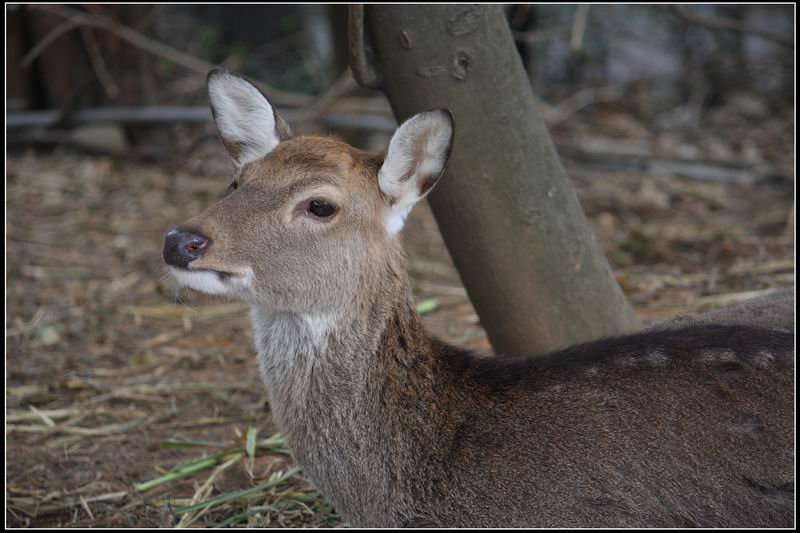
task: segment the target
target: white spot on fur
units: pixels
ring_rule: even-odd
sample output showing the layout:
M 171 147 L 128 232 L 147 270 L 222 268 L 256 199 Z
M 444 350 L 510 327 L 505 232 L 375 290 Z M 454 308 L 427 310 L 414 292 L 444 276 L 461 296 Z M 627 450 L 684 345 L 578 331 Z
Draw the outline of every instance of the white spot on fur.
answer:
M 218 72 L 211 75 L 208 82 L 209 97 L 218 131 L 225 144 L 229 146 L 236 146 L 238 151 L 231 154 L 237 166 L 241 167 L 248 163 L 262 158 L 273 150 L 281 142 L 276 131 L 275 117 L 272 106 L 256 87 L 246 80 L 225 72 Z
M 333 328 L 335 323 L 333 314 L 319 313 L 317 314 L 308 314 L 300 315 L 301 319 L 305 322 L 309 336 L 313 343 L 317 345 L 321 345 Z
M 756 433 L 763 430 L 764 426 L 759 421 L 750 419 L 752 420 L 743 420 L 733 423 L 733 430 L 737 432 L 746 433 Z
M 254 305 L 251 309 L 250 317 L 254 333 L 255 346 L 258 353 L 259 367 L 264 381 L 268 383 L 268 378 L 275 378 L 271 373 L 276 369 L 287 369 L 300 357 L 312 357 L 316 353 L 321 353 L 327 345 L 328 338 L 335 325 L 335 316 L 330 314 L 305 314 L 275 311 L 261 305 Z
M 775 361 L 775 357 L 773 353 L 764 350 L 760 350 L 754 359 L 754 364 L 761 368 L 766 368 Z
M 448 151 L 452 141 L 453 130 L 450 118 L 445 111 L 432 111 L 415 115 L 400 126 L 391 139 L 385 160 L 378 174 L 380 189 L 393 200 L 385 221 L 386 230 L 389 236 L 396 236 L 402 228 L 406 218 L 413 206 L 433 188 L 430 180 L 436 180 L 444 170 L 447 161 Z M 428 187 L 423 193 L 424 186 Z
M 660 365 L 664 364 L 668 361 L 668 357 L 664 351 L 660 349 L 655 349 L 648 352 L 645 357 L 646 361 L 652 364 L 656 365 Z
M 708 363 L 719 363 L 732 362 L 736 360 L 736 354 L 732 350 L 724 349 L 715 349 L 711 350 L 703 350 L 700 355 L 700 361 Z
M 592 367 L 587 368 L 585 371 L 586 375 L 593 377 L 597 376 L 599 373 L 599 371 L 597 367 L 592 366 Z

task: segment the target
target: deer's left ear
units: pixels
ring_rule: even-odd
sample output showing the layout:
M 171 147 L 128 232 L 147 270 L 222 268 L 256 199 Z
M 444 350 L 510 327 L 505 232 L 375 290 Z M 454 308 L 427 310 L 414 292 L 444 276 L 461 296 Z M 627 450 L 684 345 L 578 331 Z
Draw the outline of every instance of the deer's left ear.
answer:
M 386 228 L 389 235 L 394 236 L 402 229 L 406 218 L 412 207 L 430 191 L 445 171 L 453 141 L 454 124 L 451 112 L 446 109 L 438 109 L 417 114 L 403 123 L 394 134 L 390 142 L 384 162 L 378 174 L 380 190 L 391 199 L 391 205 L 386 221 Z

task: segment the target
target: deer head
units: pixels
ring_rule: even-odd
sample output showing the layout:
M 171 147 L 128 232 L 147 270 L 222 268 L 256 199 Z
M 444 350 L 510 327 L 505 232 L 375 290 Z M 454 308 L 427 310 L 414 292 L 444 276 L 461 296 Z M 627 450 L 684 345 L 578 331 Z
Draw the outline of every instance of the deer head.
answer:
M 403 123 L 392 137 L 385 157 L 368 154 L 330 136 L 294 136 L 263 94 L 253 84 L 241 76 L 218 69 L 208 75 L 209 100 L 220 139 L 232 157 L 237 171 L 225 197 L 201 213 L 167 233 L 163 255 L 178 283 L 206 293 L 232 296 L 281 312 L 306 313 L 332 312 L 346 304 L 346 297 L 359 291 L 365 280 L 374 279 L 375 268 L 399 254 L 398 235 L 413 205 L 427 195 L 445 170 L 453 138 L 453 121 L 449 111 L 441 109 L 418 114 Z

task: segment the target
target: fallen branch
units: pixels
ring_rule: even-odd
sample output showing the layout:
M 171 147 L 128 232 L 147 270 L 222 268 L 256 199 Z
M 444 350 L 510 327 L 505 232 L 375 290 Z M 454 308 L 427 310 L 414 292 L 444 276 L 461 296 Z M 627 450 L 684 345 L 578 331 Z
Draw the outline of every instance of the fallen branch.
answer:
M 735 184 L 755 183 L 772 179 L 788 179 L 773 168 L 761 165 L 757 167 L 732 163 L 706 160 L 695 160 L 656 158 L 651 155 L 648 149 L 634 145 L 621 144 L 617 150 L 614 146 L 608 146 L 603 150 L 595 149 L 589 150 L 571 145 L 557 143 L 558 151 L 565 159 L 574 161 L 587 168 L 655 173 L 697 180 Z
M 84 154 L 147 162 L 167 161 L 189 155 L 198 145 L 213 137 L 204 136 L 185 149 L 134 147 L 116 148 L 84 142 L 76 139 L 64 129 L 50 131 L 46 129 L 57 125 L 63 128 L 82 124 L 103 123 L 134 124 L 152 124 L 199 123 L 209 122 L 211 118 L 210 110 L 206 107 L 117 107 L 76 110 L 65 123 L 61 111 L 14 112 L 6 114 L 7 147 L 23 146 L 64 147 Z M 320 117 L 315 111 L 307 120 L 318 120 L 328 130 L 343 130 L 394 131 L 397 125 L 393 117 L 382 114 L 333 113 Z M 297 110 L 284 108 L 277 111 L 289 122 L 296 122 L 301 113 Z M 318 112 L 327 113 L 325 108 Z
M 762 290 L 756 290 L 712 295 L 700 298 L 693 303 L 692 308 L 693 312 L 700 312 L 727 307 L 741 303 L 757 297 L 768 295 L 778 291 L 780 289 L 766 289 Z
M 12 497 L 8 498 L 9 505 L 30 517 L 36 517 L 61 511 L 78 506 L 83 506 L 88 503 L 105 502 L 110 502 L 123 500 L 129 496 L 127 491 L 119 491 L 110 493 L 93 496 L 85 497 L 81 495 L 75 498 L 67 498 L 62 501 L 57 501 L 53 503 L 42 503 L 39 499 L 29 497 L 23 498 Z M 62 495 L 55 495 L 56 499 Z
M 70 114 L 66 126 L 95 123 L 150 124 L 192 123 L 202 123 L 211 121 L 211 113 L 208 107 L 153 106 L 155 107 L 123 107 L 82 109 Z M 382 106 L 377 105 L 357 107 L 353 101 L 342 101 L 341 106 L 337 104 L 335 109 L 342 108 L 342 112 L 328 112 L 326 104 L 323 110 L 324 116 L 319 117 L 320 122 L 331 128 L 349 128 L 393 131 L 397 125 L 395 120 L 383 111 Z M 55 109 L 47 111 L 9 112 L 6 116 L 6 130 L 34 128 L 49 128 L 63 123 L 63 114 Z M 302 120 L 302 111 L 285 107 L 276 109 L 290 123 Z
M 691 12 L 682 6 L 676 5 L 671 6 L 667 6 L 668 11 L 685 21 L 692 24 L 700 25 L 713 30 L 730 31 L 749 34 L 772 41 L 787 47 L 794 47 L 794 40 L 791 36 L 780 34 L 764 29 L 756 27 L 731 19 L 715 17 L 710 17 Z
M 94 123 L 152 124 L 165 123 L 177 123 L 181 122 L 196 123 L 208 122 L 211 118 L 211 113 L 208 107 L 125 107 L 91 108 L 78 110 L 69 116 L 68 125 L 74 125 Z M 6 124 L 6 129 L 39 128 L 51 128 L 62 121 L 62 112 L 57 110 L 47 111 L 12 112 L 7 115 Z
M 572 34 L 572 27 L 568 26 L 561 27 L 543 30 L 527 31 L 513 31 L 512 34 L 515 41 L 527 43 L 538 43 L 556 39 L 560 39 L 569 38 Z
M 783 272 L 793 272 L 795 264 L 794 259 L 781 259 L 764 263 L 750 264 L 742 264 L 731 267 L 728 271 L 728 275 L 753 275 L 766 274 L 770 275 Z
M 609 86 L 605 87 L 589 88 L 580 90 L 571 95 L 555 105 L 548 105 L 544 106 L 543 111 L 544 118 L 549 127 L 553 127 L 560 124 L 585 107 L 598 103 L 615 101 L 620 99 L 623 94 L 622 90 L 618 87 Z
M 7 147 L 22 146 L 34 146 L 47 148 L 57 146 L 66 148 L 82 154 L 93 156 L 106 157 L 117 159 L 147 162 L 156 162 L 168 160 L 177 157 L 178 153 L 174 150 L 133 147 L 115 148 L 83 142 L 73 138 L 67 133 L 59 131 L 55 132 L 42 131 L 11 137 L 7 141 Z

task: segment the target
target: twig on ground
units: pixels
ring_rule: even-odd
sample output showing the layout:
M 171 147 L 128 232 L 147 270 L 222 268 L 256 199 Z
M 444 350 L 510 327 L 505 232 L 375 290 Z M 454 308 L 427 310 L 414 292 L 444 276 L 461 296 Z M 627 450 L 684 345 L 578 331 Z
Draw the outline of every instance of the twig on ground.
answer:
M 665 6 L 669 11 L 683 20 L 689 23 L 699 25 L 713 30 L 730 31 L 749 34 L 772 41 L 787 47 L 794 47 L 794 40 L 791 36 L 780 34 L 731 19 L 701 15 L 693 12 L 680 5 L 673 5 L 671 6 Z
M 173 512 L 178 515 L 194 512 L 201 509 L 205 510 L 229 502 L 238 500 L 257 493 L 265 491 L 278 485 L 288 480 L 299 472 L 299 468 L 291 468 L 285 472 L 274 477 L 266 482 L 251 488 L 227 493 L 203 502 L 186 506 L 176 508 Z
M 207 479 L 197 490 L 192 499 L 192 504 L 196 504 L 210 495 L 213 490 L 213 483 L 220 474 L 238 462 L 244 457 L 244 453 L 240 452 L 230 459 L 216 468 L 212 474 Z M 200 518 L 210 510 L 212 505 L 198 507 L 195 511 L 184 513 L 176 527 L 177 528 L 184 528 L 189 526 Z
M 703 181 L 737 184 L 755 183 L 770 179 L 789 179 L 780 175 L 777 170 L 764 165 L 758 166 L 708 160 L 681 159 L 675 158 L 669 159 L 656 157 L 649 145 L 637 142 L 623 141 L 613 141 L 604 139 L 595 146 L 577 146 L 558 143 L 559 154 L 565 159 L 577 162 L 587 168 L 644 172 L 655 174 L 663 174 Z
M 30 497 L 8 497 L 7 499 L 9 506 L 29 516 L 34 517 L 57 512 L 77 506 L 83 506 L 89 503 L 102 502 L 111 502 L 125 499 L 129 494 L 125 491 L 119 491 L 93 496 L 86 496 L 80 495 L 74 498 L 69 498 L 53 503 L 46 503 L 48 501 L 66 496 L 58 493 L 46 496 L 44 500 Z
M 692 307 L 694 311 L 698 312 L 727 307 L 758 297 L 768 295 L 780 289 L 766 289 L 764 290 L 757 290 L 720 294 L 703 297 L 694 302 Z

